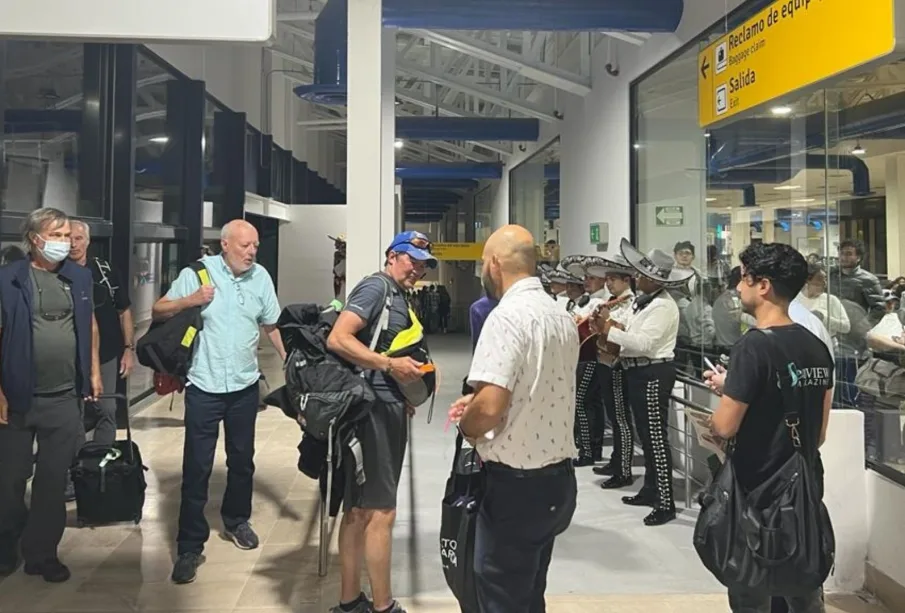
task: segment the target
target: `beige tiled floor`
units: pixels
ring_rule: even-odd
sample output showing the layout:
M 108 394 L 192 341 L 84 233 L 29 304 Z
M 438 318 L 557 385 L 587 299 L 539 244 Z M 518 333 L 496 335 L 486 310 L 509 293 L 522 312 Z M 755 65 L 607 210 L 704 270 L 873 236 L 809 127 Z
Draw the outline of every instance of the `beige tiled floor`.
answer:
M 59 554 L 74 572 L 69 583 L 53 586 L 19 572 L 0 583 L 0 612 L 31 613 L 94 613 L 138 611 L 216 613 L 245 612 L 276 613 L 323 613 L 339 595 L 333 541 L 333 570 L 325 580 L 317 577 L 317 494 L 314 483 L 295 469 L 299 429 L 274 408 L 259 415 L 257 432 L 256 487 L 253 524 L 263 543 L 257 551 L 241 551 L 218 536 L 220 499 L 225 487 L 225 461 L 221 445 L 212 479 L 207 513 L 213 532 L 206 548 L 207 563 L 201 567 L 196 583 L 178 587 L 169 581 L 173 556 L 176 515 L 178 510 L 183 436 L 181 404 L 178 400 L 170 413 L 168 399 L 154 404 L 134 418 L 135 435 L 149 467 L 149 486 L 144 518 L 139 526 L 122 525 L 91 529 L 67 529 Z M 612 555 L 596 546 L 586 558 L 577 555 L 576 546 L 565 541 L 556 563 L 581 565 L 583 578 L 570 582 L 551 576 L 549 606 L 550 613 L 727 613 L 726 597 L 713 588 L 712 594 L 655 594 L 659 591 L 682 592 L 667 581 L 682 585 L 682 570 L 666 562 L 659 567 L 645 566 L 638 554 L 613 567 Z M 399 587 L 410 613 L 458 613 L 457 607 L 431 569 L 422 570 L 421 588 L 410 578 L 408 587 Z M 426 542 L 417 558 L 398 545 L 394 576 L 404 585 L 410 566 L 429 565 L 434 552 Z M 833 599 L 832 613 L 879 613 L 857 597 Z M 640 551 L 666 552 L 663 532 L 644 531 L 637 537 L 649 541 L 628 543 Z M 422 529 L 436 530 L 439 510 L 428 503 L 418 509 Z M 647 594 L 626 588 L 625 577 L 650 588 Z M 402 520 L 396 532 L 406 532 L 415 521 Z M 433 453 L 422 437 L 418 442 L 420 453 Z M 272 362 L 265 370 L 273 383 L 277 377 Z M 436 487 L 430 476 L 418 482 L 425 488 Z M 429 468 L 421 455 L 418 473 Z M 580 543 L 584 538 L 580 526 L 574 527 Z M 689 531 L 690 527 L 676 526 L 672 530 Z M 595 505 L 589 496 L 584 504 Z

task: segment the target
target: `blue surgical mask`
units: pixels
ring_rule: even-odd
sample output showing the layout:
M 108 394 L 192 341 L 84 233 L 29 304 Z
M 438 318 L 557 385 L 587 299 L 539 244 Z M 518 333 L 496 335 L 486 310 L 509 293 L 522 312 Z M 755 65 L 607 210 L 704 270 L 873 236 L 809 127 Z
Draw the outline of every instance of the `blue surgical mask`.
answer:
M 48 241 L 44 240 L 44 246 L 40 250 L 42 256 L 50 262 L 57 263 L 64 261 L 69 255 L 71 248 L 71 243 L 68 241 Z

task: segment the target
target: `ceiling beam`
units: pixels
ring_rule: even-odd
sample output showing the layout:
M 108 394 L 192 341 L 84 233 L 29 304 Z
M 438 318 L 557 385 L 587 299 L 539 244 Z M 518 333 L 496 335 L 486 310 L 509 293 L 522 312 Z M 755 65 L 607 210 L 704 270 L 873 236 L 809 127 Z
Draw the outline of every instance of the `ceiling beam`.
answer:
M 528 59 L 524 56 L 473 37 L 453 33 L 424 30 L 409 30 L 410 33 L 427 41 L 437 43 L 454 50 L 516 72 L 527 78 L 576 95 L 585 96 L 591 92 L 590 79 L 553 66 Z
M 292 21 L 312 21 L 316 20 L 320 12 L 321 11 L 296 11 L 292 12 L 282 12 L 277 15 L 277 22 Z
M 466 79 L 449 75 L 406 61 L 397 61 L 397 67 L 398 71 L 418 79 L 434 82 L 507 108 L 530 117 L 534 117 L 547 122 L 556 122 L 560 120 L 550 112 L 523 100 L 505 96 L 502 93 L 474 83 Z

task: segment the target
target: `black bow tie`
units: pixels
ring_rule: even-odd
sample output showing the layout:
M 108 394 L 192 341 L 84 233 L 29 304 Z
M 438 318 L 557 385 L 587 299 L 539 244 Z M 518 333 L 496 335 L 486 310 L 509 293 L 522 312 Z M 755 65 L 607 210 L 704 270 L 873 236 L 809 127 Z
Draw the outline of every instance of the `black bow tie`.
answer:
M 662 288 L 651 294 L 643 294 L 637 297 L 636 298 L 633 304 L 633 309 L 634 313 L 638 313 L 648 306 L 663 290 Z

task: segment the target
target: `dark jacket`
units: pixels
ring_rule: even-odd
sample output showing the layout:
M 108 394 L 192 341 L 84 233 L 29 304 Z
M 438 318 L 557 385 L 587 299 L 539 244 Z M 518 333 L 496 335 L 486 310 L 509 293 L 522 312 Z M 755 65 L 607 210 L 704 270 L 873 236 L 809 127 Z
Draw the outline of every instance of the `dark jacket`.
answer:
M 863 308 L 871 322 L 876 325 L 886 313 L 886 309 L 881 286 L 879 280 L 875 275 L 859 266 L 848 272 L 836 267 L 832 269 L 829 274 L 830 292 L 843 300 L 848 300 Z
M 0 335 L 0 385 L 8 401 L 10 413 L 26 414 L 31 406 L 34 388 L 33 337 L 32 314 L 33 294 L 30 272 L 31 261 L 27 259 L 13 262 L 0 269 L 0 313 L 2 328 Z M 74 323 L 77 351 L 75 388 L 80 397 L 90 392 L 92 326 L 92 302 L 93 282 L 90 270 L 66 259 L 57 273 L 69 284 L 72 298 Z

